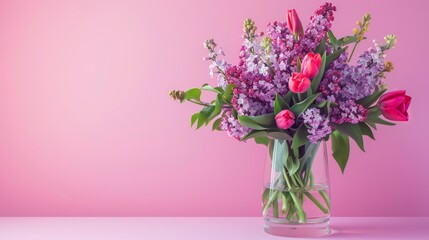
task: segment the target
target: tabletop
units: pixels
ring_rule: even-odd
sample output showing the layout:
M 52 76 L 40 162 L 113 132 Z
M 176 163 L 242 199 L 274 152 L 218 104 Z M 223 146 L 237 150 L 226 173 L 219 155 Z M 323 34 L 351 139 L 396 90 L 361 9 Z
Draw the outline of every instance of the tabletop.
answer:
M 198 239 L 207 240 L 217 239 L 226 240 L 235 240 L 244 239 L 248 240 L 285 239 L 280 237 L 268 235 L 263 230 L 263 220 L 259 217 L 98 217 L 1 217 L 0 222 L 0 240 L 67 240 L 71 239 L 86 240 L 132 240 L 136 239 L 145 240 L 183 239 L 188 240 Z M 387 217 L 335 217 L 331 219 L 332 232 L 329 236 L 314 239 L 424 239 L 429 239 L 429 217 L 409 217 L 405 218 Z

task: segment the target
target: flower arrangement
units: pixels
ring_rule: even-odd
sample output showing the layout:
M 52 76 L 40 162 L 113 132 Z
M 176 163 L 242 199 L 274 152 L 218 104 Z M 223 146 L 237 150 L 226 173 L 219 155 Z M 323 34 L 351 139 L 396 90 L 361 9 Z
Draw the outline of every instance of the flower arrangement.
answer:
M 366 13 L 353 31 L 353 35 L 338 38 L 330 31 L 336 9 L 331 3 L 325 3 L 318 8 L 311 17 L 308 25 L 304 28 L 295 10 L 288 10 L 286 22 L 277 21 L 268 24 L 267 33 L 257 32 L 257 27 L 252 19 L 245 19 L 243 28 L 244 34 L 237 65 L 229 64 L 223 59 L 224 53 L 212 39 L 205 41 L 204 46 L 208 51 L 208 56 L 204 59 L 211 62 L 209 75 L 217 77 L 217 86 L 204 85 L 200 88 L 193 88 L 186 91 L 175 90 L 170 92 L 171 97 L 182 102 L 190 102 L 203 106 L 202 110 L 191 116 L 191 126 L 196 124 L 197 129 L 212 122 L 212 129 L 224 131 L 230 136 L 242 142 L 253 138 L 258 144 L 271 145 L 273 139 L 281 139 L 287 143 L 289 155 L 286 156 L 286 180 L 296 174 L 296 181 L 308 181 L 306 169 L 297 167 L 300 163 L 300 157 L 309 149 L 300 150 L 308 144 L 331 140 L 332 155 L 344 173 L 349 156 L 351 138 L 364 151 L 363 135 L 374 139 L 373 130 L 377 130 L 377 124 L 394 125 L 391 121 L 408 121 L 408 110 L 411 99 L 403 90 L 386 93 L 387 87 L 384 80 L 387 73 L 393 70 L 393 63 L 386 60 L 386 52 L 395 47 L 396 39 L 395 35 L 386 35 L 384 43 L 374 42 L 374 46 L 359 55 L 355 65 L 350 64 L 357 45 L 365 39 L 364 35 L 368 30 L 371 19 Z M 215 100 L 205 103 L 200 99 L 202 91 L 210 91 L 216 94 Z M 298 200 L 291 195 L 285 195 L 295 202 L 294 209 L 300 221 L 305 221 L 305 216 L 299 212 Z M 270 202 L 265 199 L 264 208 L 269 207 Z M 349 54 L 349 46 L 354 46 Z

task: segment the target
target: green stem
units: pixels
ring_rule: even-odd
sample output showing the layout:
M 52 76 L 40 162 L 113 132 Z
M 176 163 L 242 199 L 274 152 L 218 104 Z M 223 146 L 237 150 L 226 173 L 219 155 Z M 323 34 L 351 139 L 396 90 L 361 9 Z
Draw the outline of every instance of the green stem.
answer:
M 289 193 L 292 199 L 297 210 L 297 212 L 299 220 L 300 223 L 304 223 L 306 220 L 306 216 L 304 211 L 303 210 L 301 203 L 297 197 L 293 191 L 292 193 L 292 186 L 287 175 L 285 168 L 283 168 L 283 175 L 289 189 Z
M 314 185 L 314 177 L 311 171 L 310 172 L 310 187 L 313 187 Z
M 278 197 L 276 197 L 273 203 L 273 214 L 274 218 L 278 218 L 279 216 L 278 201 Z
M 320 193 L 320 194 L 324 200 L 329 210 L 330 208 L 331 210 L 331 205 L 328 195 L 327 197 L 327 192 L 326 194 L 325 190 L 322 190 L 318 192 Z
M 198 105 L 205 106 L 212 106 L 214 105 L 205 102 L 197 101 L 190 99 L 189 100 L 185 100 L 187 101 Z M 231 106 L 227 105 L 223 105 L 222 108 L 231 108 Z
M 282 199 L 282 211 L 285 212 L 287 211 L 288 207 L 289 204 L 288 199 L 285 194 L 286 193 L 282 193 L 281 195 Z
M 263 209 L 263 214 L 265 215 L 269 208 L 274 202 L 275 200 L 276 202 L 279 193 L 280 192 L 275 190 L 270 196 L 270 197 Z
M 354 53 L 358 43 L 360 42 L 357 42 L 355 43 L 349 58 L 348 61 L 349 63 Z
M 315 205 L 319 207 L 320 210 L 326 214 L 329 213 L 329 210 L 324 207 L 313 195 L 308 192 L 304 192 L 304 193 Z

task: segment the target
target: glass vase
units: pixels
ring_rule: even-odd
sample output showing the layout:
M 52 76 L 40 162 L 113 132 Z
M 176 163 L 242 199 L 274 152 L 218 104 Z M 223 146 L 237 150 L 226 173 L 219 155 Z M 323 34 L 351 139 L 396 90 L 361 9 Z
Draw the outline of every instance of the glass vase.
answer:
M 290 140 L 274 139 L 270 139 L 266 164 L 266 168 L 262 200 L 263 204 L 262 210 L 265 224 L 264 228 L 267 233 L 274 235 L 292 237 L 312 237 L 321 236 L 329 234 L 330 202 L 329 175 L 328 170 L 326 142 L 310 143 L 300 146 L 294 146 Z

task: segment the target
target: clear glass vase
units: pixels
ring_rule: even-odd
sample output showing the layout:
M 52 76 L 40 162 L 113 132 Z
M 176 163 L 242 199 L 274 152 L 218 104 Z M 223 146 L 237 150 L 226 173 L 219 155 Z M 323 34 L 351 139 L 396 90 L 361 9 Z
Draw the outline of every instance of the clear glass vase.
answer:
M 329 234 L 330 202 L 329 175 L 328 170 L 326 142 L 322 141 L 317 143 L 308 143 L 302 146 L 293 146 L 291 140 L 271 139 L 269 144 L 262 200 L 263 202 L 263 214 L 266 232 L 273 235 L 293 237 L 312 237 L 325 235 Z

